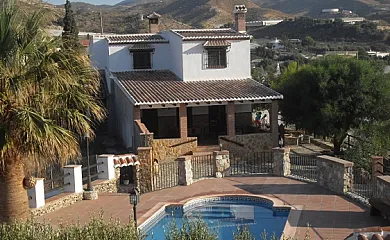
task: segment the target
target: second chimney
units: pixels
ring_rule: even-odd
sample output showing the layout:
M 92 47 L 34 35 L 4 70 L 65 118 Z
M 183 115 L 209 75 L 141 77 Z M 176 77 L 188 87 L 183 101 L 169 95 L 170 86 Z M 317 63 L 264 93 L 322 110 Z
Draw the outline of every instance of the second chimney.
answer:
M 159 27 L 161 15 L 158 14 L 154 12 L 153 13 L 147 16 L 147 17 L 149 20 L 149 33 L 154 33 L 152 34 L 159 32 Z
M 246 31 L 246 17 L 247 9 L 245 5 L 235 5 L 234 8 L 234 14 L 235 20 L 234 29 L 238 32 L 245 33 Z

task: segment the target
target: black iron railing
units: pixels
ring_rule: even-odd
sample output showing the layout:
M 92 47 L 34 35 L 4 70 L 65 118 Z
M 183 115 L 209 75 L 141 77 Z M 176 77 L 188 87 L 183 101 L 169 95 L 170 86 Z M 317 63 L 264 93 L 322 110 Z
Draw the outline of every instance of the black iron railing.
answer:
M 174 187 L 179 185 L 178 183 L 179 179 L 178 175 L 179 173 L 178 166 L 178 162 L 176 161 L 171 161 L 173 162 L 163 163 L 159 164 L 158 167 L 157 173 L 154 173 L 153 178 L 153 190 L 157 190 Z
M 192 169 L 193 175 L 193 179 L 197 179 L 209 177 L 214 177 L 215 173 L 215 163 L 213 160 L 213 154 L 208 154 L 210 155 L 193 156 L 191 160 Z
M 292 176 L 307 180 L 316 181 L 317 181 L 317 172 L 316 157 L 314 156 L 291 155 L 290 155 L 290 159 L 291 167 L 290 165 L 291 174 Z
M 362 168 L 359 168 L 353 167 L 353 185 L 351 191 L 353 193 L 357 195 L 367 199 L 372 197 L 374 193 L 376 183 L 373 181 L 371 173 L 367 171 Z
M 90 167 L 91 181 L 94 181 L 98 179 L 98 175 L 104 171 L 99 171 L 99 170 L 98 166 L 103 164 L 103 162 L 97 162 L 97 155 L 92 155 L 94 156 L 90 156 Z M 88 178 L 88 169 L 86 161 L 86 157 L 85 159 L 85 161 L 83 157 L 82 167 L 83 165 L 82 172 L 83 179 L 83 184 L 87 184 Z
M 273 152 L 255 152 L 253 153 L 230 154 L 230 163 L 231 175 L 240 175 L 261 174 L 268 174 L 272 173 L 273 165 Z

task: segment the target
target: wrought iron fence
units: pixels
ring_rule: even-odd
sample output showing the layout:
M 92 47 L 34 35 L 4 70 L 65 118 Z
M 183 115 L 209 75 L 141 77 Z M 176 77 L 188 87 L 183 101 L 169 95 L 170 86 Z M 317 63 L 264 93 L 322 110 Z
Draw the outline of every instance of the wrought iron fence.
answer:
M 193 179 L 198 179 L 208 177 L 213 177 L 215 173 L 215 163 L 213 160 L 213 154 L 208 154 L 210 155 L 193 156 L 191 160 L 192 169 L 193 175 Z
M 235 175 L 266 174 L 272 173 L 273 165 L 273 152 L 255 152 L 253 153 L 230 154 L 230 163 L 231 175 Z
M 375 191 L 375 185 L 371 173 L 367 171 L 362 168 L 357 168 L 353 167 L 353 184 L 351 192 L 355 194 L 364 198 L 368 198 L 372 197 Z
M 154 174 L 153 179 L 153 190 L 159 190 L 176 186 L 178 186 L 179 176 L 178 178 L 179 173 L 178 166 L 178 162 L 176 161 L 171 161 L 173 162 L 163 163 L 159 164 L 158 169 L 158 173 Z
M 292 155 L 290 155 L 290 159 L 291 167 L 290 165 L 291 175 L 293 176 L 304 179 L 313 181 L 317 181 L 317 172 L 316 157 L 314 156 L 293 155 Z

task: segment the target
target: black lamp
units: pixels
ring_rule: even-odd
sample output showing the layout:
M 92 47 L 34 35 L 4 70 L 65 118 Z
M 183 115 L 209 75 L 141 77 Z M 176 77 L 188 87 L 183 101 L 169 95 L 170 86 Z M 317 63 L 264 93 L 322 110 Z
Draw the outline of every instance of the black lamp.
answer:
M 134 205 L 133 206 L 133 210 L 135 226 L 137 229 L 137 222 L 136 207 L 137 205 L 140 201 L 140 197 L 139 190 L 135 187 L 136 188 L 132 188 L 134 189 L 130 191 L 130 204 Z

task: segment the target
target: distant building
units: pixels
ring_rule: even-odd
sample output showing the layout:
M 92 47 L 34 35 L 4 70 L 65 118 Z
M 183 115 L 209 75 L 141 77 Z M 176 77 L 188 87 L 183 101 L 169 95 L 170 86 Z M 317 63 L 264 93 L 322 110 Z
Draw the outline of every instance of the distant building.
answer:
M 276 25 L 284 21 L 285 20 L 279 19 L 277 20 L 264 20 L 254 21 L 250 21 L 246 22 L 246 26 L 247 28 L 254 27 L 269 26 Z
M 390 53 L 386 52 L 379 52 L 373 51 L 369 50 L 371 51 L 367 51 L 367 53 L 369 56 L 373 56 L 382 58 L 390 55 Z
M 361 22 L 365 21 L 365 18 L 361 17 L 355 17 L 353 18 L 341 18 L 342 21 L 346 23 L 353 24 L 355 24 L 357 22 Z
M 349 10 L 344 10 L 343 9 L 342 14 L 353 14 L 353 12 Z
M 288 41 L 291 43 L 298 44 L 302 42 L 300 39 L 289 39 Z
M 322 12 L 323 13 L 327 13 L 336 14 L 340 12 L 340 9 L 336 8 L 332 8 L 334 9 L 322 9 L 321 13 Z
M 271 48 L 277 50 L 279 49 L 283 49 L 284 47 L 284 46 L 281 40 L 277 38 L 274 38 L 276 39 L 269 42 L 269 44 L 273 47 Z
M 353 57 L 357 57 L 358 55 L 358 51 L 326 51 L 325 55 L 333 55 L 342 56 Z

